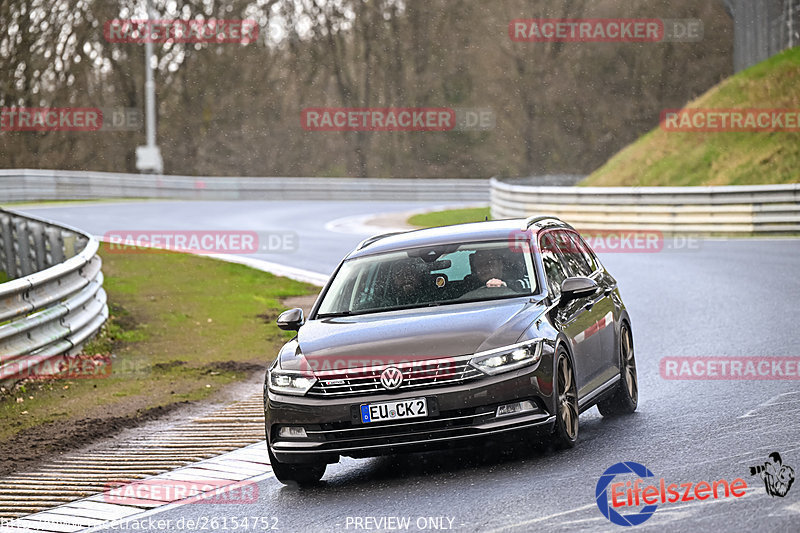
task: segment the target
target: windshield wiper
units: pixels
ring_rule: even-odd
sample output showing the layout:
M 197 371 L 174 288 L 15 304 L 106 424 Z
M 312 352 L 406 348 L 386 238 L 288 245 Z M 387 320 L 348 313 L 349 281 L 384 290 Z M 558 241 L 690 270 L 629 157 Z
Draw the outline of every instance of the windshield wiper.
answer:
M 352 315 L 352 311 L 341 311 L 343 312 L 329 313 L 325 313 L 319 314 L 318 313 L 317 318 L 330 318 L 348 316 Z

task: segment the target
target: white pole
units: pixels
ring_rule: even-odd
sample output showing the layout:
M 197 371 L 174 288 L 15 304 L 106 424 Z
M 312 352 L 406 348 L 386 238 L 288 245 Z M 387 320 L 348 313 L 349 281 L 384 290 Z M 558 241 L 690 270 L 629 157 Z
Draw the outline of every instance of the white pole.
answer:
M 163 173 L 163 163 L 160 152 L 156 143 L 156 116 L 155 85 L 151 62 L 153 54 L 153 47 L 150 38 L 151 32 L 148 31 L 145 41 L 145 111 L 146 133 L 146 145 L 137 147 L 136 153 L 137 161 L 136 165 L 139 170 L 145 172 Z M 147 21 L 155 20 L 151 0 L 146 0 Z
M 146 77 L 145 88 L 146 110 L 146 136 L 147 146 L 151 149 L 156 146 L 155 109 L 155 84 L 152 70 L 151 61 L 153 53 L 153 47 L 150 39 L 146 39 L 145 46 L 145 69 Z M 152 7 L 151 0 L 147 0 L 147 17 L 149 21 L 153 19 Z

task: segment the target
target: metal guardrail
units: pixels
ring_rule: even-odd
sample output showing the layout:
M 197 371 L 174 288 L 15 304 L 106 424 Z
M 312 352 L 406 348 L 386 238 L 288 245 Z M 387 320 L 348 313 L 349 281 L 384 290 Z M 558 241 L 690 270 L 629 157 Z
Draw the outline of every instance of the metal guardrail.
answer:
M 99 244 L 96 239 L 74 228 L 0 209 L 0 268 L 10 280 L 0 285 L 0 382 L 26 377 L 34 368 L 38 374 L 45 368 L 58 369 L 57 357 L 76 353 L 86 341 L 98 331 L 108 317 L 106 294 L 102 287 L 101 259 L 97 254 Z
M 4 169 L 0 171 L 0 202 L 75 199 L 134 198 L 184 199 L 191 200 L 370 200 L 467 202 L 486 201 L 489 191 L 489 181 L 485 179 L 349 178 L 275 177 L 203 177 L 131 174 L 79 171 Z
M 492 217 L 500 219 L 530 216 L 536 214 L 552 214 L 561 217 L 582 230 L 648 229 L 670 234 L 705 234 L 775 235 L 800 233 L 800 184 L 757 186 L 669 187 L 538 187 L 505 183 L 494 178 L 490 180 Z

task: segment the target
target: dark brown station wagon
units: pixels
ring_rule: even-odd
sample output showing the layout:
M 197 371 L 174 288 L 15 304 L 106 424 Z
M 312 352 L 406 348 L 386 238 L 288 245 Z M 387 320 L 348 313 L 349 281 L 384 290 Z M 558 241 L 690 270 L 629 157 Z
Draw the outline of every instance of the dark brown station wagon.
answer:
M 301 309 L 286 310 L 277 320 L 282 329 L 298 331 L 296 337 L 285 344 L 267 373 L 265 387 L 266 434 L 274 475 L 287 485 L 319 482 L 329 464 L 339 461 L 340 456 L 363 457 L 475 443 L 479 439 L 507 436 L 549 438 L 556 447 L 573 447 L 578 439 L 579 414 L 595 405 L 604 416 L 626 414 L 637 409 L 638 389 L 630 319 L 615 280 L 572 226 L 550 216 L 465 224 L 376 236 L 365 240 L 339 264 L 306 319 Z

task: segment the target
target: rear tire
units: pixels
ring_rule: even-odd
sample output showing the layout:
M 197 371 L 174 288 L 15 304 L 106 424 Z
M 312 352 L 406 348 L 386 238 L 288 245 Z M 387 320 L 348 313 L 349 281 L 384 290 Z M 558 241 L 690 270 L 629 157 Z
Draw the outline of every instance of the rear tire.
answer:
M 599 412 L 605 417 L 614 417 L 633 413 L 636 409 L 638 404 L 638 382 L 631 329 L 624 321 L 621 327 L 619 348 L 620 358 L 620 370 L 621 378 L 613 395 L 597 404 Z
M 268 445 L 268 452 L 272 469 L 275 476 L 280 482 L 290 487 L 297 488 L 308 486 L 312 486 L 319 483 L 325 472 L 327 467 L 327 463 L 300 463 L 296 464 L 282 463 L 277 460 Z
M 553 446 L 557 449 L 566 449 L 574 447 L 577 441 L 579 429 L 579 412 L 577 398 L 577 391 L 573 368 L 569 357 L 562 345 L 558 349 L 554 377 L 554 393 L 557 399 L 556 412 L 556 421 L 553 429 L 552 438 Z

